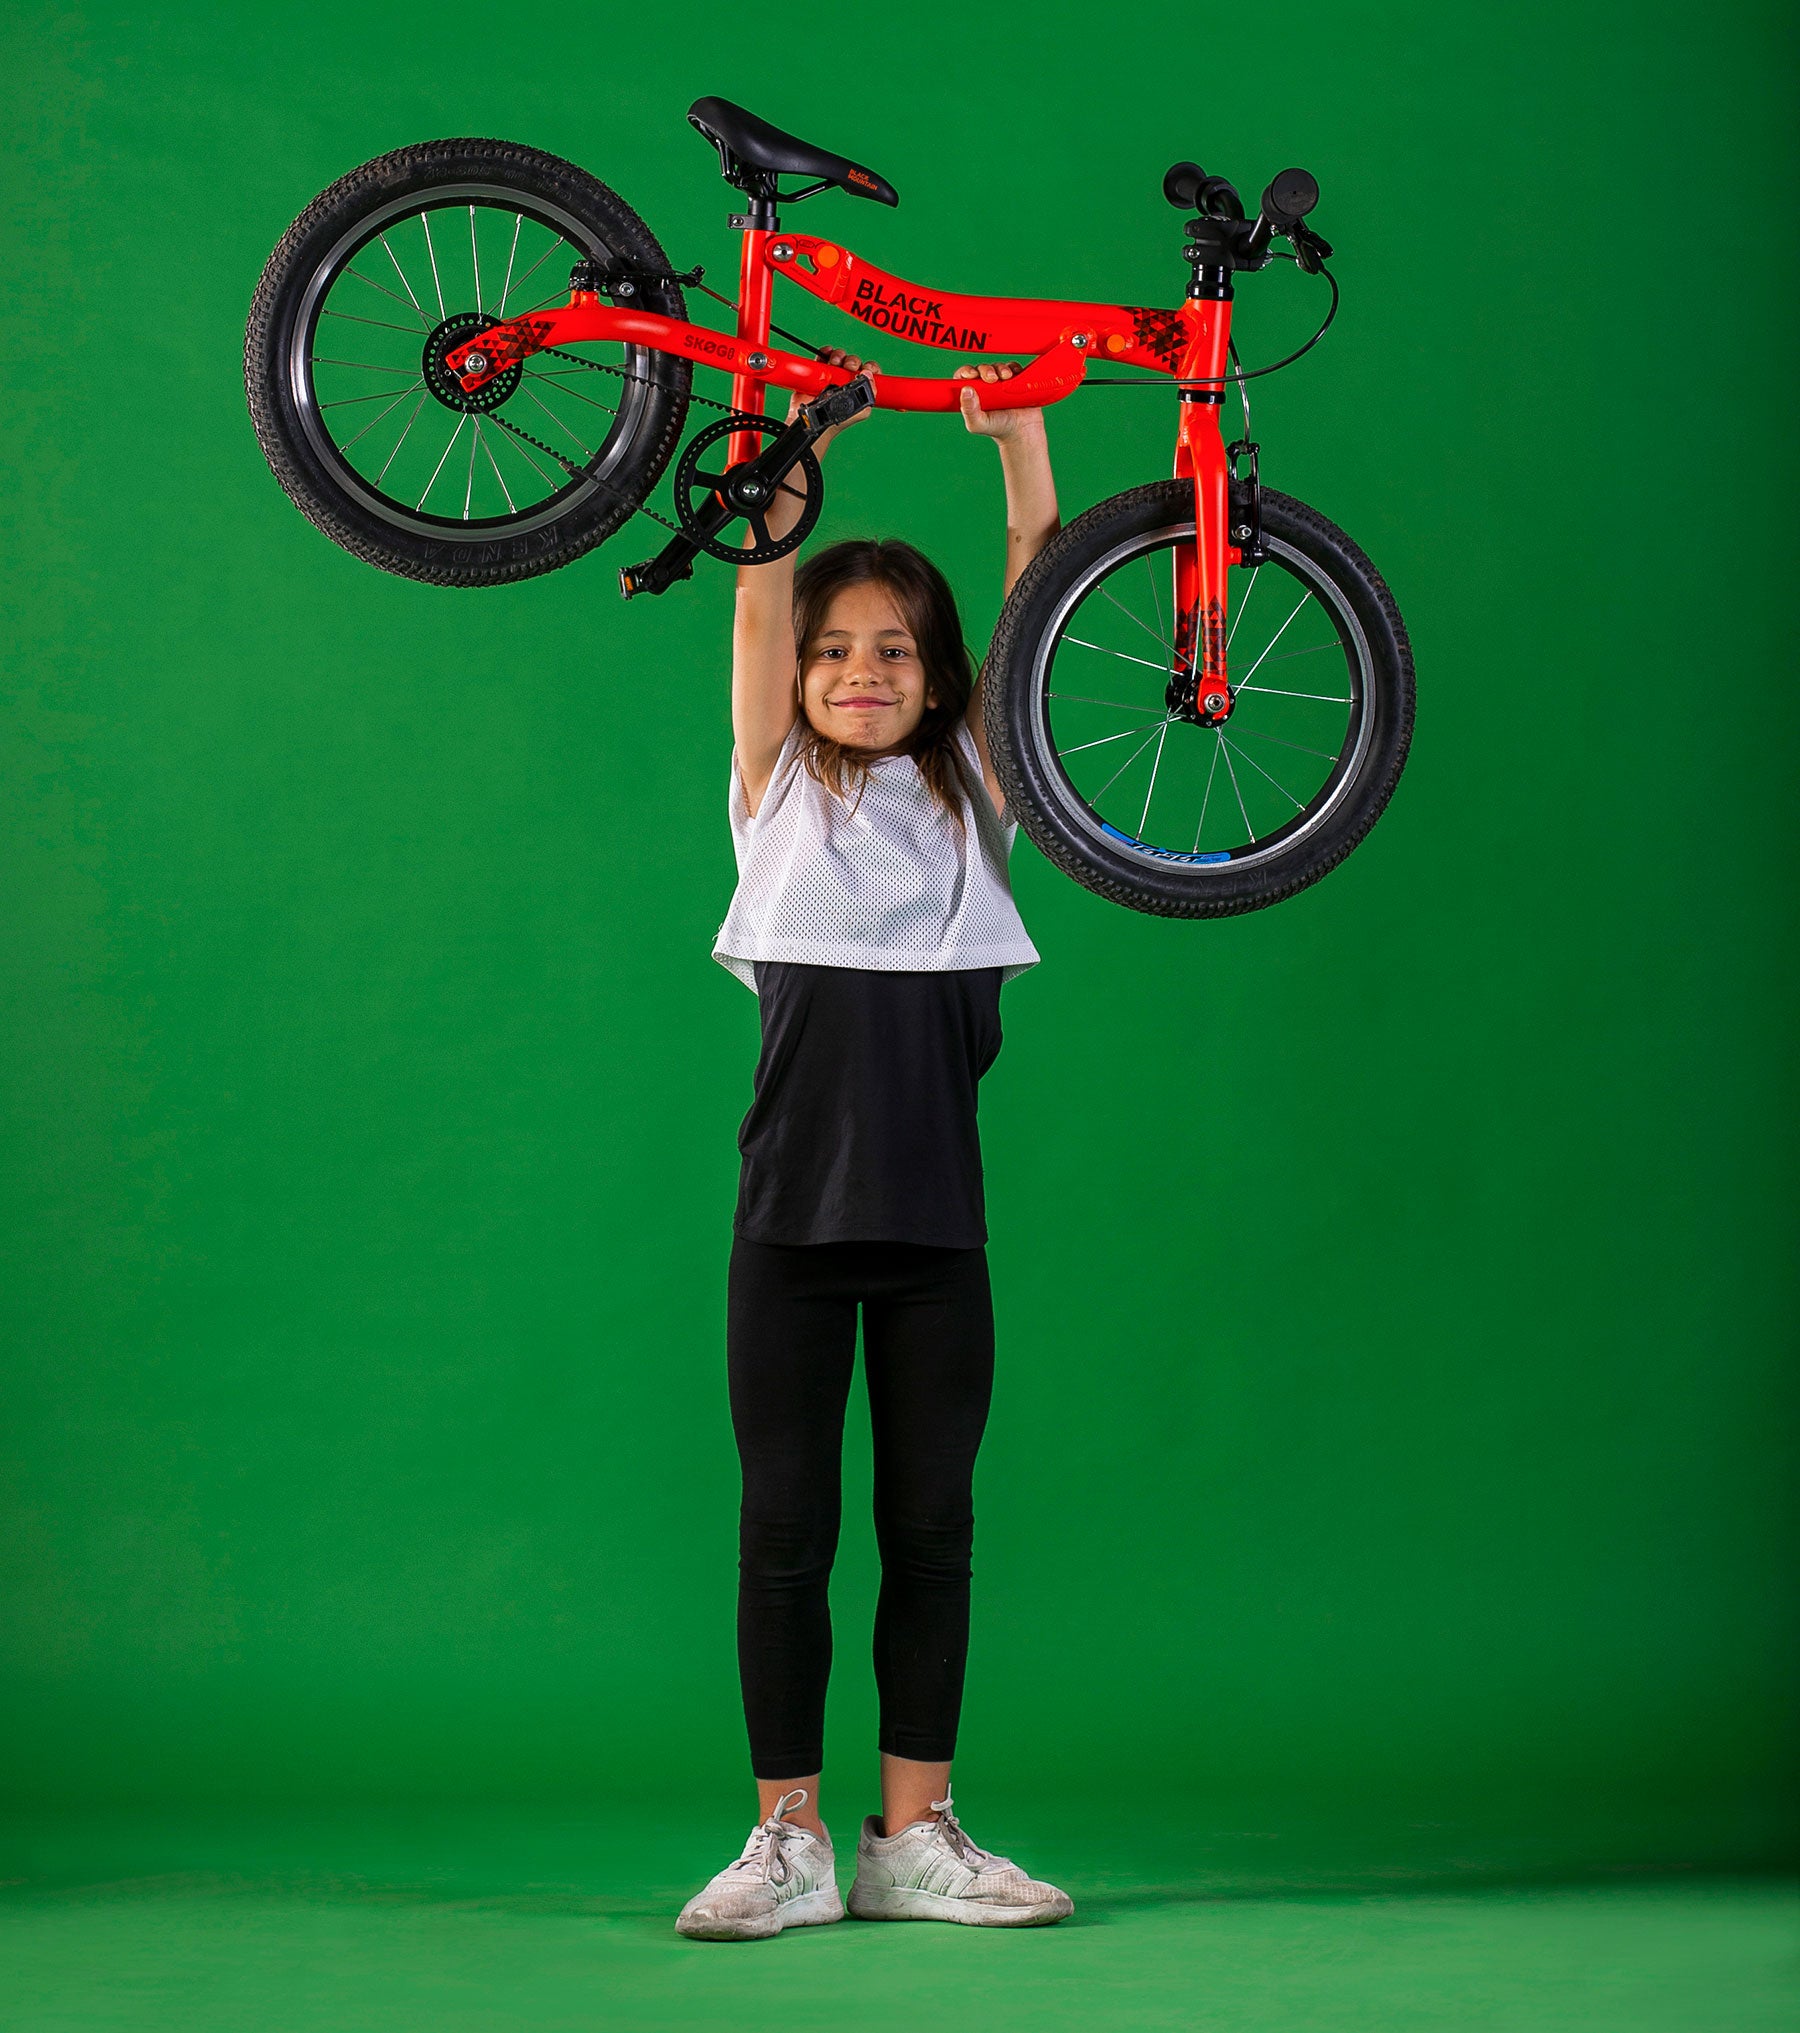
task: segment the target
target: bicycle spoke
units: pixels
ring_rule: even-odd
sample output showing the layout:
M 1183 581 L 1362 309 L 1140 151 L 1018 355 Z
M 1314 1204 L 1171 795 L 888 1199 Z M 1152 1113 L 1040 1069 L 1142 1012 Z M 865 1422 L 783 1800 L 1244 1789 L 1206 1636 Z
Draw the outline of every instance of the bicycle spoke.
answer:
M 328 308 L 322 314 L 324 315 L 383 329 L 398 331 L 409 338 L 413 336 L 408 329 L 387 322 L 364 318 Z
M 1206 815 L 1220 751 L 1222 746 L 1222 737 L 1215 728 L 1216 741 L 1209 766 L 1203 797 L 1201 813 L 1194 840 L 1192 852 L 1196 854 L 1200 853 Z
M 393 390 L 384 390 L 367 395 L 350 398 L 341 398 L 328 402 L 323 402 L 318 405 L 321 411 L 339 407 L 382 401 L 395 394 Z M 398 391 L 398 397 L 402 398 L 414 388 L 421 386 L 420 378 L 415 378 Z
M 530 267 L 518 279 L 517 286 L 522 288 L 532 275 L 554 251 L 556 247 L 566 244 L 559 234 Z M 503 296 L 502 309 L 505 301 Z M 521 313 L 514 315 L 525 315 Z
M 1246 751 L 1239 749 L 1239 756 L 1266 778 L 1295 807 L 1296 811 L 1303 811 L 1305 807 L 1301 801 L 1293 797 L 1291 793 Z M 1227 741 L 1226 745 L 1228 752 L 1231 744 Z
M 380 364 L 342 360 L 326 356 L 311 355 L 308 363 L 312 365 L 324 365 L 374 371 L 392 375 L 407 372 L 407 368 L 388 364 Z
M 1151 776 L 1139 828 L 1139 837 L 1143 838 L 1147 831 L 1147 822 L 1162 757 L 1169 722 L 1165 719 L 1159 736 Z
M 592 458 L 592 452 L 574 431 L 548 407 L 534 391 L 527 389 L 525 393 L 546 415 L 572 438 L 585 455 Z
M 467 420 L 467 414 L 458 417 L 457 424 L 423 492 L 415 505 L 415 512 L 421 510 L 459 437 L 463 425 Z
M 1239 805 L 1245 828 L 1253 844 L 1258 838 L 1250 822 L 1248 813 L 1232 762 L 1229 747 L 1220 735 L 1220 748 L 1223 753 L 1231 783 Z
M 1320 751 L 1264 733 L 1260 730 L 1238 727 L 1234 729 L 1237 739 L 1253 738 L 1273 743 L 1295 751 L 1335 762 L 1340 759 L 1339 755 L 1326 751 Z
M 1244 596 L 1231 620 L 1228 630 L 1226 648 L 1228 654 L 1236 633 L 1253 594 L 1256 582 L 1262 568 L 1258 566 L 1252 569 L 1249 579 L 1245 587 Z
M 515 223 L 504 282 L 496 316 L 504 317 L 506 301 L 510 291 L 514 263 L 520 234 L 524 220 L 524 214 L 515 214 Z
M 1062 640 L 1105 654 L 1155 670 L 1166 677 L 1169 673 L 1168 666 L 1089 642 L 1066 634 Z
M 1156 585 L 1156 573 L 1153 553 L 1146 552 L 1145 560 L 1153 604 L 1153 610 L 1156 614 L 1159 637 L 1163 627 L 1159 594 Z
M 475 298 L 475 307 L 478 312 L 482 311 L 482 290 L 477 239 L 475 207 L 471 203 L 468 208 L 470 228 L 472 265 L 474 278 Z M 473 449 L 470 462 L 472 469 Z
M 403 298 L 393 291 L 365 276 L 353 267 L 348 267 L 345 271 L 345 275 L 358 281 L 398 303 L 405 304 L 409 299 Z M 426 323 L 421 312 L 418 323 L 423 327 Z M 417 311 L 416 303 L 411 306 Z M 381 243 L 386 246 L 385 240 Z
M 410 432 L 427 397 L 428 391 L 421 390 L 406 424 L 378 475 L 374 484 L 378 489 Z
M 1268 660 L 1281 661 L 1331 650 L 1342 651 L 1343 646 L 1341 641 L 1335 641 L 1283 653 L 1279 656 Z
M 509 429 L 502 425 L 506 432 L 503 442 L 511 446 L 554 493 L 561 484 L 545 473 L 526 445 Z
M 1131 703 L 1121 702 L 1056 692 L 1048 692 L 1045 697 L 1067 700 L 1072 702 L 1092 704 L 1136 712 L 1145 710 L 1146 702 L 1142 701 Z
M 1310 591 L 1303 591 L 1299 602 L 1286 620 L 1277 631 L 1256 661 L 1245 675 L 1245 682 L 1256 673 L 1287 629 L 1312 597 Z
M 1354 698 L 1289 691 L 1266 686 L 1260 687 L 1242 684 L 1232 688 L 1239 693 L 1251 692 L 1268 695 L 1303 699 L 1340 705 L 1354 704 Z
M 1099 746 L 1127 739 L 1147 728 L 1154 729 L 1160 722 L 1145 722 L 1124 731 L 1058 750 L 1059 756 L 1068 756 Z
M 1157 736 L 1157 730 L 1166 726 L 1166 719 L 1158 721 L 1146 737 L 1101 789 L 1088 801 L 1091 807 L 1097 807 L 1099 798 L 1103 797 L 1118 779 L 1144 751 Z
M 584 395 L 578 390 L 572 388 L 561 391 L 609 415 L 617 416 L 618 412 L 616 408 L 596 401 Z M 548 380 L 555 378 L 526 369 L 524 378 L 531 380 Z
M 497 483 L 507 503 L 509 512 L 517 513 L 516 505 L 488 443 L 481 430 L 481 419 L 477 415 L 475 423 L 475 436 L 487 458 Z
M 413 307 L 418 315 L 422 325 L 429 325 L 429 321 L 412 290 L 384 233 L 378 236 Z
M 1173 655 L 1173 645 L 1115 597 L 1105 585 L 1101 584 L 1099 590 L 1105 598 L 1147 633 L 1151 634 L 1163 648 Z
M 476 433 L 472 432 L 468 462 L 464 509 L 462 518 L 465 522 L 469 520 L 472 503 L 472 495 L 476 456 L 478 447 Z
M 409 393 L 420 384 L 416 381 L 387 402 L 387 406 L 357 432 L 340 450 L 345 454 L 363 437 L 404 401 Z M 356 400 L 374 400 L 381 399 L 371 397 Z
M 447 315 L 442 288 L 435 256 L 435 251 L 429 229 L 429 218 L 428 211 L 421 211 L 419 215 L 424 233 L 440 311 L 440 320 Z

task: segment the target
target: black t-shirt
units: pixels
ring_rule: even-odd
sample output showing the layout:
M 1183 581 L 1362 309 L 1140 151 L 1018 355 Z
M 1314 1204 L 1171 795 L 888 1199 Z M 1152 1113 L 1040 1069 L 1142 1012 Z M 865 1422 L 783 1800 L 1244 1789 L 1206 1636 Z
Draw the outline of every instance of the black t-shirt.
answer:
M 735 1231 L 751 1241 L 780 1244 L 883 1240 L 952 1247 L 978 1247 L 987 1241 L 976 1103 L 978 1083 L 1001 1049 L 1000 969 L 894 972 L 758 961 L 755 966 L 763 1035 L 752 1104 L 738 1135 L 742 1162 Z

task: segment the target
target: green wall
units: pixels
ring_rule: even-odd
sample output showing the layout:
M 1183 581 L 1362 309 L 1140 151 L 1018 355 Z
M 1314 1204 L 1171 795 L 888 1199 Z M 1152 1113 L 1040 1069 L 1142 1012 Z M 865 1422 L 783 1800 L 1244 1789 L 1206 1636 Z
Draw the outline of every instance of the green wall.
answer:
M 5 661 L 3 1776 L 22 1800 L 556 1796 L 742 1785 L 731 1631 L 735 1473 L 721 1374 L 722 1279 L 755 1005 L 706 955 L 727 898 L 728 574 L 623 607 L 612 569 L 656 547 L 647 524 L 577 567 L 513 589 L 452 596 L 362 568 L 303 523 L 263 467 L 242 407 L 241 320 L 266 251 L 312 193 L 362 158 L 441 133 L 501 134 L 567 154 L 618 186 L 681 261 L 730 274 L 724 191 L 683 110 L 714 91 L 873 162 L 904 194 L 896 215 L 827 196 L 803 215 L 902 274 L 951 286 L 1173 302 L 1185 275 L 1160 173 L 1190 155 L 1252 187 L 1291 160 L 1319 174 L 1346 307 L 1326 346 L 1256 397 L 1266 475 L 1345 524 L 1386 571 L 1413 629 L 1422 703 L 1410 772 L 1372 841 L 1320 888 L 1253 919 L 1193 926 L 1132 916 L 1076 889 L 1020 844 L 1016 887 L 1046 964 L 1007 995 L 1008 1046 L 984 1094 L 1002 1372 L 985 1458 L 964 1785 L 1259 1800 L 1273 1816 L 1340 1810 L 1616 1826 L 1621 1860 L 1766 1859 L 1782 1850 L 1794 1649 L 1779 1584 L 1789 1521 L 1792 1020 L 1791 53 L 1777 7 L 1294 5 L 1219 22 L 1192 8 L 816 11 L 803 18 L 542 3 L 518 16 L 284 0 L 268 7 L 48 8 L 8 31 Z M 997 462 L 949 419 L 891 418 L 861 429 L 833 457 L 826 533 L 904 532 L 945 562 L 981 635 L 998 606 Z M 1088 392 L 1050 422 L 1066 512 L 1165 471 L 1173 420 L 1156 398 Z M 854 1429 L 833 1730 L 836 1770 L 861 1782 L 871 1739 L 866 1429 Z M 1302 337 L 1316 299 L 1285 269 L 1243 288 L 1246 358 Z

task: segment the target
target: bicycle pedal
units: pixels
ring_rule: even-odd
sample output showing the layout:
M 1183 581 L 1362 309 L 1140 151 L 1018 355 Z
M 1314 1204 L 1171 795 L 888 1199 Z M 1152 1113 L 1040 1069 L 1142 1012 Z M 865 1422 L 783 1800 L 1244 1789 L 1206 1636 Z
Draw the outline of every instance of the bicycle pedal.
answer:
M 847 422 L 875 405 L 875 390 L 867 374 L 859 374 L 850 382 L 828 390 L 804 406 L 801 413 L 806 419 L 810 430 L 817 434 Z
M 657 595 L 667 591 L 676 581 L 693 577 L 691 551 L 685 564 L 672 564 L 666 551 L 657 557 L 619 571 L 621 597 L 626 600 L 642 595 Z

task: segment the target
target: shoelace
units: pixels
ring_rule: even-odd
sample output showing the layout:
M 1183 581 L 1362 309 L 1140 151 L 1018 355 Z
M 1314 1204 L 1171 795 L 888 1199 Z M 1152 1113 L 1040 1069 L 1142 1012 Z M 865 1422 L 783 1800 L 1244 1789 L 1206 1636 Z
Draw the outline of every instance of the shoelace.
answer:
M 784 1885 L 793 1874 L 795 1867 L 786 1854 L 786 1843 L 805 1832 L 784 1818 L 790 1808 L 804 1805 L 808 1796 L 805 1789 L 795 1789 L 779 1798 L 770 1816 L 754 1830 L 740 1857 L 727 1867 L 727 1874 L 743 1873 L 762 1877 L 771 1884 Z
M 969 1837 L 954 1814 L 952 1793 L 948 1789 L 945 1799 L 931 1802 L 932 1810 L 939 1815 L 938 1826 L 947 1845 L 955 1855 L 977 1873 L 989 1868 L 1010 1866 L 1010 1859 L 984 1850 Z

